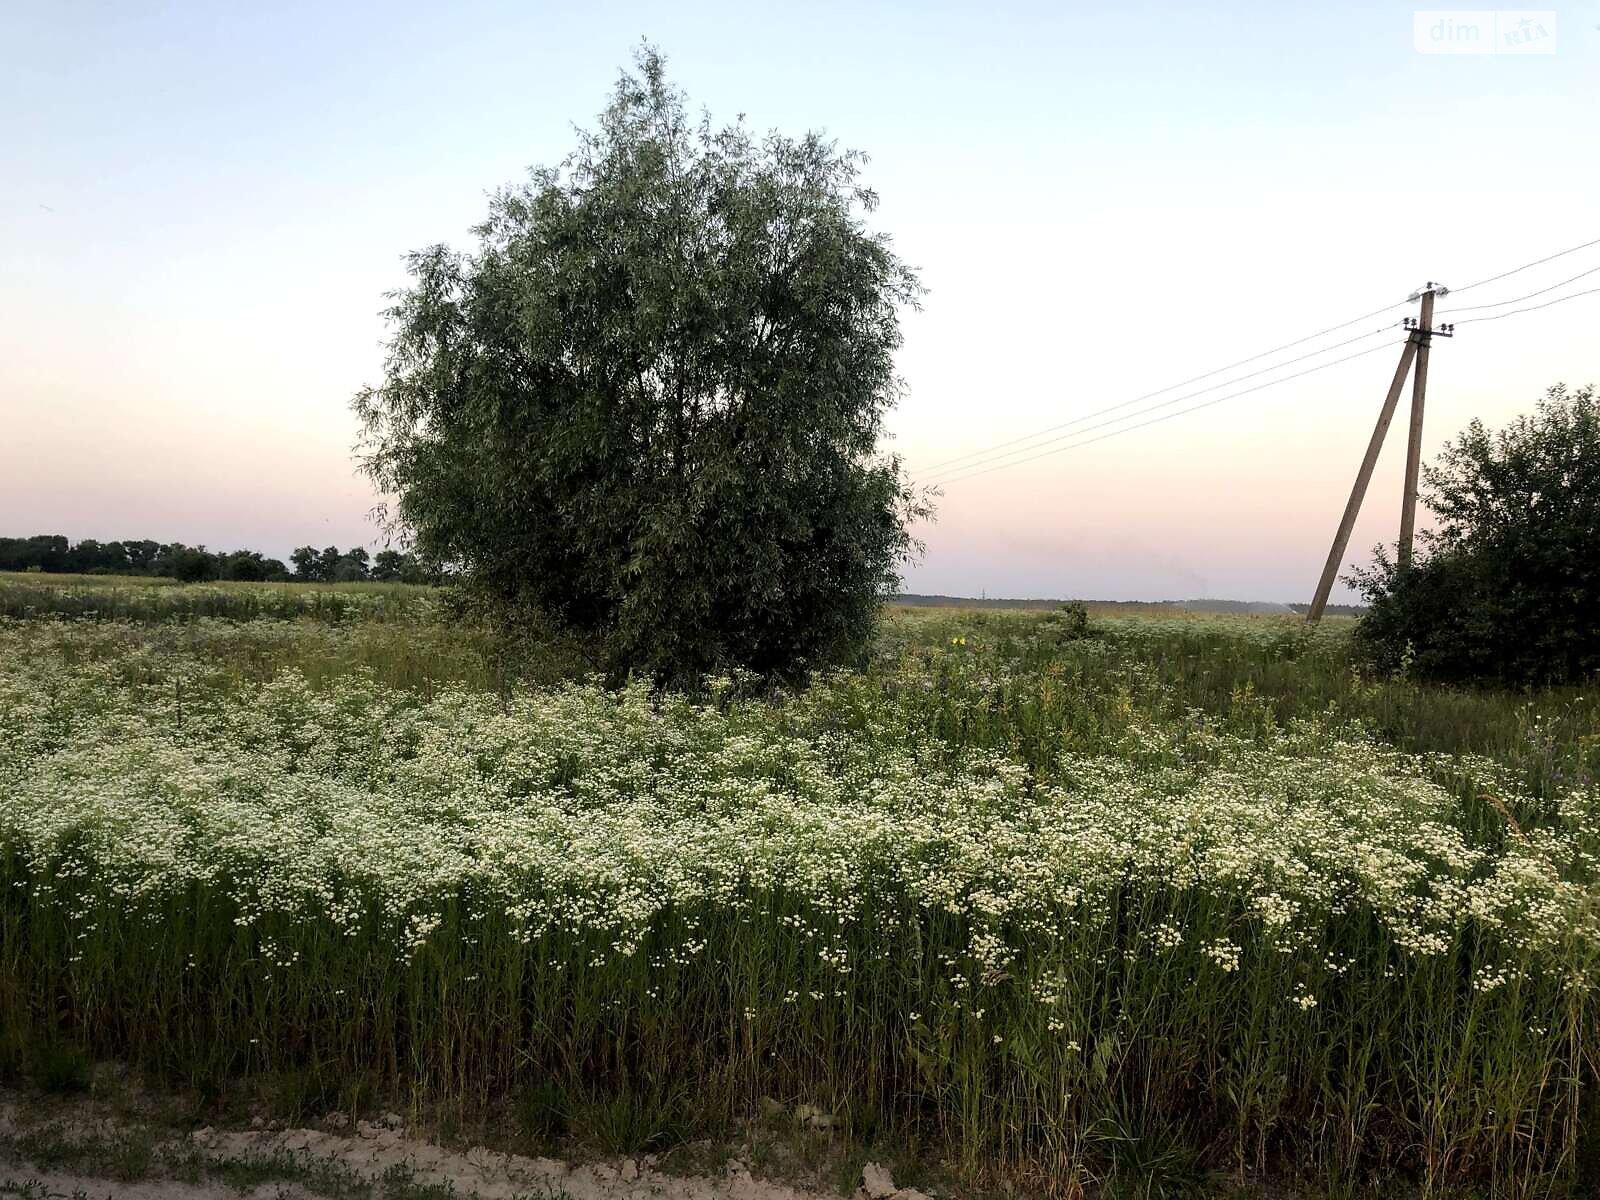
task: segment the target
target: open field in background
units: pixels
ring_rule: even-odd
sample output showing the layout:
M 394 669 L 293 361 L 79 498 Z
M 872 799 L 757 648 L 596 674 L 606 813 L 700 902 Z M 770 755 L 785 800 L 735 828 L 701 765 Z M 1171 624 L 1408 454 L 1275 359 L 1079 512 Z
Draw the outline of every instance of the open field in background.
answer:
M 430 589 L 399 586 L 173 585 L 13 576 L 0 579 L 0 1069 L 37 1082 L 85 1056 L 116 1057 L 172 1084 L 215 1096 L 247 1077 L 307 1112 L 385 1102 L 498 1126 L 520 1146 L 666 1147 L 729 1129 L 774 1099 L 831 1113 L 827 1137 L 950 1164 L 968 1184 L 1174 1192 L 1217 1175 L 1385 1190 L 1402 1178 L 1429 1187 L 1556 1195 L 1596 1167 L 1596 972 L 1600 967 L 1600 704 L 1590 691 L 1472 692 L 1364 676 L 1349 660 L 1347 619 L 1309 630 L 1295 617 L 1093 613 L 1085 630 L 1066 613 L 893 608 L 869 664 L 775 695 L 727 677 L 696 699 L 601 687 L 570 648 L 504 643 Z
M 401 583 L 358 583 L 346 584 L 225 582 L 187 585 L 171 578 L 113 575 L 85 575 L 0 572 L 0 617 L 37 618 L 51 616 L 155 622 L 211 617 L 233 620 L 310 618 L 333 623 L 425 618 L 434 614 L 438 589 Z
M 1195 599 L 1182 601 L 1084 601 L 1091 611 L 1103 616 L 1124 615 L 1160 616 L 1184 613 L 1249 616 L 1282 616 L 1305 612 L 1309 605 L 1210 599 Z M 1053 599 L 978 598 L 904 593 L 893 597 L 894 607 L 975 610 L 1051 610 L 1059 607 L 1062 601 Z M 1324 609 L 1327 615 L 1358 616 L 1363 610 L 1360 606 L 1332 604 Z
M 333 587 L 325 583 L 267 582 L 222 582 L 186 585 L 171 577 L 15 572 L 0 571 L 0 616 L 63 615 L 126 616 L 135 620 L 208 615 L 244 619 L 256 616 L 367 616 L 406 611 L 408 600 L 424 601 L 439 594 L 437 588 L 401 583 L 347 583 Z M 1275 619 L 1289 615 L 1287 606 L 1208 600 L 1181 602 L 1086 601 L 1089 611 L 1097 616 L 1185 617 L 1218 615 Z M 1048 599 L 986 599 L 910 594 L 893 598 L 890 607 L 897 612 L 949 616 L 957 612 L 1052 611 L 1062 602 Z M 1346 617 L 1355 614 L 1351 606 L 1330 605 L 1329 616 Z

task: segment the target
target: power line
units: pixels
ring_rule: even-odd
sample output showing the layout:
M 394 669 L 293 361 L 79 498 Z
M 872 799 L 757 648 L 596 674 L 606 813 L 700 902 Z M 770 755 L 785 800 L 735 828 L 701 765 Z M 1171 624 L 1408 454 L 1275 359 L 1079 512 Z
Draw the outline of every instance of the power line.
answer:
M 1275 347 L 1130 399 L 1083 414 L 1071 420 L 977 450 L 936 462 L 922 469 L 923 473 L 945 469 L 968 460 L 985 458 L 995 452 L 1067 428 L 1108 412 L 1127 407 L 1294 347 L 1376 316 L 1408 302 L 1401 300 Z M 1323 353 L 1361 339 L 1355 338 L 1313 353 Z M 1289 361 L 1295 362 L 1314 355 L 1308 354 Z M 1224 386 L 1238 380 L 1229 380 L 1214 386 Z M 1251 378 L 1248 374 L 1237 378 Z
M 1600 293 L 1599 287 L 1573 293 L 1536 305 L 1481 317 L 1467 318 L 1454 324 L 1461 324 L 1482 321 L 1492 321 L 1519 314 L 1543 309 L 1585 296 Z
M 968 479 L 997 470 L 1020 465 L 1045 457 L 1085 446 L 1204 409 L 1234 398 L 1261 390 L 1372 354 L 1402 343 L 1398 342 L 1387 342 L 1326 363 L 1322 363 L 1298 372 L 1217 397 L 1196 405 L 1105 433 L 1097 437 L 1059 447 L 1013 461 L 998 463 L 956 475 L 940 481 L 939 486 Z M 1128 419 L 1124 416 L 1079 431 L 1080 434 Z
M 1103 439 L 1103 436 L 1030 455 L 1031 451 L 1189 399 L 1338 349 L 1393 327 L 1385 326 L 1347 340 L 1164 401 L 1154 406 L 1082 428 L 1074 428 L 1096 417 L 1121 410 L 1185 386 L 1271 356 L 1387 312 L 1407 301 L 1397 301 L 1362 315 L 1145 394 L 1085 413 L 1067 421 L 937 462 L 918 471 L 924 475 L 954 468 L 959 473 L 939 482 L 955 482 Z M 1374 347 L 1330 362 L 1119 430 L 1104 437 L 1149 425 L 1351 360 L 1383 347 Z M 1455 294 L 1494 282 L 1600 244 L 1600 237 L 1454 289 Z M 1457 312 L 1501 307 L 1540 295 L 1600 271 L 1598 267 L 1514 299 L 1447 310 Z M 1543 304 L 1483 317 L 1466 318 L 1458 323 L 1489 320 L 1536 310 L 1600 291 L 1596 289 L 1571 294 Z
M 1033 443 L 1008 450 L 997 447 L 963 456 L 973 460 L 955 468 L 963 472 L 995 460 L 1006 458 L 1077 436 L 1081 433 L 1136 416 L 1141 416 L 1215 390 L 1233 385 L 1333 351 L 1395 328 L 1400 322 L 1395 322 L 1349 339 L 1239 376 L 1161 401 L 1146 408 L 1079 429 L 1044 437 L 1051 430 L 1043 430 L 1002 445 L 1012 445 L 1019 440 Z M 1126 407 L 1135 401 L 1126 401 L 1092 411 L 1054 428 L 1059 429 L 1080 424 L 1094 417 Z
M 941 481 L 941 484 L 961 481 L 997 470 L 1022 464 L 1108 439 L 1115 436 L 1201 410 L 1234 398 L 1261 390 L 1368 355 L 1401 343 L 1388 342 L 1276 379 L 1271 380 L 1212 399 L 1196 405 L 1115 430 L 1097 437 L 1059 447 L 1020 459 L 996 464 L 960 474 Z M 1078 431 L 1084 433 L 1129 419 L 1124 416 Z
M 1284 376 L 1214 398 L 1205 402 L 1107 432 L 1097 437 L 1073 442 L 1021 458 L 1012 458 L 1008 461 L 996 462 L 986 466 L 977 464 L 978 469 L 967 470 L 940 481 L 939 485 L 959 482 L 1008 467 L 1018 466 L 1046 457 L 1085 446 L 1198 411 L 1237 397 L 1255 392 L 1360 358 L 1400 343 L 1387 342 L 1364 350 Z M 1467 318 L 1455 324 L 1497 320 L 1514 315 L 1543 309 L 1586 296 L 1600 294 L 1600 286 L 1564 296 L 1536 305 L 1481 317 Z M 1109 425 L 1116 425 L 1132 416 L 1142 415 L 1155 410 L 1151 408 L 1135 414 L 1127 414 L 1079 431 L 1071 436 L 1075 437 Z M 1013 453 L 1025 453 L 1035 447 L 1026 447 Z M 1185 395 L 1177 400 L 1191 398 Z
M 1087 427 L 1093 429 L 1135 416 L 1140 416 L 1201 395 L 1251 379 L 1353 344 L 1396 327 L 1399 321 L 1332 345 L 1159 402 L 1146 408 Z M 962 471 L 983 465 L 987 462 L 1036 449 L 1046 445 L 1073 437 L 1088 430 L 1078 429 L 1048 437 L 1042 437 L 1052 431 L 1046 429 L 987 450 L 975 452 L 961 457 L 973 460 L 957 467 Z M 1136 401 L 1124 401 L 1084 414 L 1053 429 L 1061 429 L 1077 425 L 1094 417 L 1126 407 Z M 1005 451 L 1002 447 L 1022 441 L 1034 443 Z
M 1500 280 L 1520 272 L 1593 246 L 1600 245 L 1600 238 L 1566 249 L 1495 275 L 1458 288 L 1451 289 L 1451 293 L 1457 293 Z
M 954 466 L 963 471 L 982 464 L 997 457 L 1002 458 L 1075 436 L 1085 430 L 1075 430 L 1050 437 L 1046 435 L 1078 425 L 1097 417 L 1160 395 L 1183 384 L 1175 384 L 1168 388 L 1088 412 L 1061 424 L 1037 431 L 985 449 L 969 453 L 925 469 L 925 473 Z M 1118 420 L 1140 415 L 1304 361 L 1356 343 L 1396 327 L 1399 321 L 1328 346 L 1160 402 L 1147 408 L 1113 419 Z M 1201 379 L 1217 372 L 1209 372 L 1194 379 Z M 1023 441 L 1033 445 L 1018 446 Z
M 1501 301 L 1442 310 L 1438 315 L 1442 316 L 1465 311 L 1476 311 L 1486 308 L 1495 308 L 1529 299 L 1556 289 L 1600 271 L 1600 266 L 1596 266 L 1571 277 L 1525 295 Z

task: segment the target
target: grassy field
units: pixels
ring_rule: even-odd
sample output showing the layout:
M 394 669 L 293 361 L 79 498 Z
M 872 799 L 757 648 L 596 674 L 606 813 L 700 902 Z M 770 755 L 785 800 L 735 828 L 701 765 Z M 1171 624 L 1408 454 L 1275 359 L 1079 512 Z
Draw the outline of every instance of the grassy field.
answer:
M 1157 1195 L 1268 1178 L 1331 1194 L 1397 1189 L 1560 1196 L 1595 1170 L 1596 967 L 1600 965 L 1600 706 L 1591 692 L 1474 693 L 1364 676 L 1349 660 L 1344 619 L 1308 631 L 1296 618 L 1069 613 L 894 609 L 868 664 L 776 695 L 729 676 L 692 698 L 603 686 L 562 646 L 503 642 L 428 588 L 190 585 L 0 577 L 0 1070 L 38 1082 L 69 1078 L 84 1056 L 111 1057 L 203 1094 L 252 1078 L 306 1109 L 390 1102 L 498 1125 L 529 1146 L 663 1147 L 719 1134 L 776 1100 L 830 1113 L 830 1137 L 950 1164 L 967 1185 Z

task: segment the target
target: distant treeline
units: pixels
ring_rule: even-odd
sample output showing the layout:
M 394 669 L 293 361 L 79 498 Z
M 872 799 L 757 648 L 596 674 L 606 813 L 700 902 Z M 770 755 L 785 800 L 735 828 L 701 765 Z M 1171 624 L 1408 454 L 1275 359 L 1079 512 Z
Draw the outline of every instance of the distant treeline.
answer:
M 1059 607 L 1064 601 L 1055 599 L 987 598 L 973 598 L 936 594 L 901 593 L 892 597 L 892 603 L 917 607 L 943 607 L 1013 609 L 1053 609 Z
M 227 580 L 258 582 L 355 582 L 366 581 L 420 583 L 433 582 L 438 576 L 424 568 L 413 555 L 389 549 L 372 556 L 360 546 L 343 552 L 335 545 L 319 550 L 307 545 L 292 552 L 289 565 L 252 550 L 212 551 L 204 547 L 144 539 L 102 542 L 90 538 L 73 543 L 62 535 L 37 535 L 21 538 L 0 536 L 0 571 L 170 577 L 187 582 Z
M 1117 601 L 1089 600 L 1084 602 L 1099 608 L 1130 608 L 1134 609 L 1165 608 L 1190 612 L 1226 614 L 1304 614 L 1310 606 L 1303 603 L 1284 604 L 1280 603 L 1218 599 L 1194 599 L 1178 601 Z M 930 607 L 959 607 L 1009 609 L 1052 609 L 1064 602 L 1058 599 L 977 598 L 930 594 L 902 593 L 893 598 L 894 603 L 911 606 Z M 1324 610 L 1330 615 L 1361 615 L 1366 611 L 1363 606 L 1330 604 Z

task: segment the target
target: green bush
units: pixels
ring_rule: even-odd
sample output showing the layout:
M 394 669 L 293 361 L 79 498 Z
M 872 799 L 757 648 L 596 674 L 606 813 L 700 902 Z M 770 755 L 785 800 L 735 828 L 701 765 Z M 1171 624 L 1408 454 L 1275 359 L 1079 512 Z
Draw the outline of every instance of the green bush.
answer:
M 1440 520 L 1436 529 L 1422 535 L 1412 563 L 1405 567 L 1380 546 L 1373 566 L 1352 576 L 1370 606 L 1357 631 L 1358 643 L 1376 665 L 1440 679 L 1536 683 L 1581 682 L 1600 672 L 1600 407 L 1593 386 L 1571 391 L 1559 384 L 1549 389 L 1535 411 L 1493 434 L 1477 421 L 1444 449 L 1437 465 L 1427 468 L 1427 504 Z

